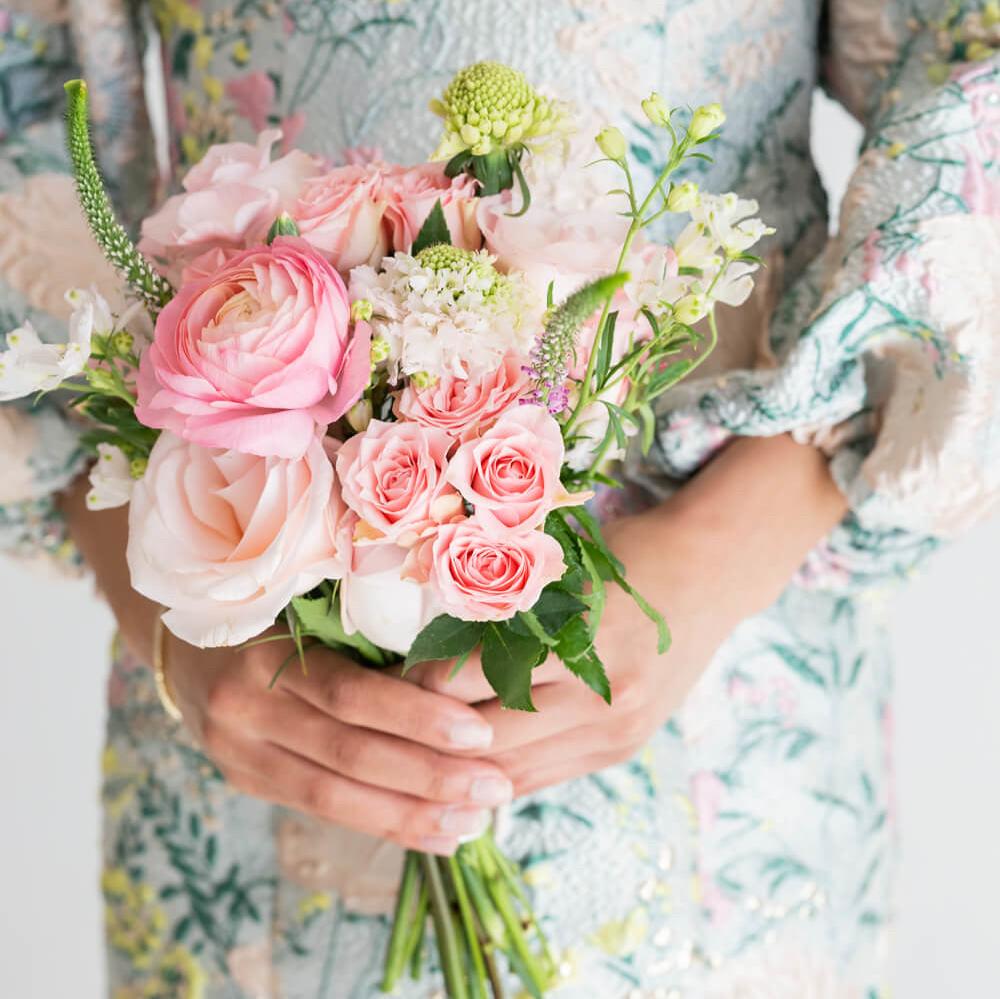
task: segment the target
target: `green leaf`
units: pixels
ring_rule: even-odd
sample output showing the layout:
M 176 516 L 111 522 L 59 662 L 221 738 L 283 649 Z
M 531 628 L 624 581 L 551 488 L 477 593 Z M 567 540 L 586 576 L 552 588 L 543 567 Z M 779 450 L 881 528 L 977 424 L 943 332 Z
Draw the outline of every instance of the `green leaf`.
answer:
M 545 532 L 556 539 L 562 548 L 565 562 L 570 569 L 580 569 L 582 564 L 579 543 L 579 537 L 568 524 L 564 518 L 565 510 L 558 510 L 550 513 L 546 520 Z M 568 508 L 574 512 L 578 507 Z
M 461 657 L 475 648 L 482 640 L 484 624 L 480 622 L 468 622 L 446 615 L 440 615 L 432 620 L 416 637 L 405 660 L 405 665 L 407 669 L 421 662 L 443 660 Z
M 656 426 L 656 417 L 650 405 L 646 401 L 637 408 L 637 414 L 641 423 L 641 449 L 643 455 L 648 455 L 653 443 Z
M 607 379 L 611 364 L 613 344 L 618 316 L 618 312 L 614 312 L 609 315 L 598 341 L 598 352 L 595 370 L 595 381 L 599 391 L 604 386 Z
M 341 620 L 338 606 L 327 596 L 316 598 L 300 597 L 292 599 L 292 607 L 297 619 L 301 637 L 311 637 L 331 648 L 347 648 L 356 650 L 365 660 L 375 665 L 386 665 L 387 655 L 359 632 L 349 634 L 345 631 Z
M 564 588 L 559 584 L 551 584 L 544 589 L 531 611 L 548 635 L 556 635 L 566 623 L 574 617 L 584 614 L 587 610 L 587 606 L 578 596 Z
M 473 158 L 471 152 L 467 150 L 463 150 L 452 158 L 445 167 L 445 175 L 450 178 L 455 178 L 464 172 L 471 166 Z
M 673 363 L 655 374 L 650 380 L 645 394 L 648 403 L 678 383 L 688 372 L 692 367 L 694 362 L 690 359 L 685 359 Z
M 532 712 L 536 710 L 531 699 L 531 673 L 546 657 L 547 649 L 537 638 L 520 634 L 503 622 L 492 622 L 485 626 L 481 655 L 484 674 L 504 707 Z
M 610 683 L 603 665 L 593 645 L 593 638 L 587 625 L 582 617 L 576 617 L 567 623 L 557 637 L 555 651 L 569 671 L 579 678 L 610 705 L 612 698 Z
M 452 240 L 440 199 L 438 199 L 421 228 L 411 248 L 411 254 L 415 256 L 424 249 L 434 245 L 444 244 L 451 245 Z

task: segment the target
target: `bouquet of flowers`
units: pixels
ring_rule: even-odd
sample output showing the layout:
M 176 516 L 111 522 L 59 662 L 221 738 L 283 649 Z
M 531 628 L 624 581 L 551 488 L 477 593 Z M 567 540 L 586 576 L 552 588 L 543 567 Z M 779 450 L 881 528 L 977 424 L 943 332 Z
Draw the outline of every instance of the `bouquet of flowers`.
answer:
M 531 671 L 552 655 L 610 704 L 613 692 L 594 644 L 608 585 L 623 587 L 659 628 L 661 654 L 670 642 L 664 619 L 632 587 L 586 504 L 635 435 L 641 449 L 652 444 L 656 399 L 701 365 L 717 341 L 715 305 L 743 303 L 760 262 L 748 251 L 769 230 L 754 215 L 758 206 L 733 195 L 713 196 L 671 178 L 713 138 L 725 118 L 717 105 L 677 113 L 653 93 L 642 110 L 664 139 L 665 165 L 648 191 L 639 193 L 622 132 L 608 126 L 583 150 L 567 107 L 536 92 L 520 72 L 483 62 L 460 72 L 432 108 L 444 119 L 444 135 L 431 162 L 407 168 L 354 152 L 341 167 L 296 150 L 271 158 L 279 133 L 211 148 L 161 210 L 144 222 L 138 247 L 115 219 L 90 149 L 86 84 L 67 83 L 69 143 L 81 204 L 98 243 L 125 280 L 128 306 L 115 313 L 96 291 L 73 290 L 69 343 L 44 344 L 28 325 L 9 334 L 0 362 L 0 399 L 62 388 L 91 425 L 84 439 L 97 453 L 88 501 L 94 509 L 130 503 L 128 557 L 135 589 L 165 606 L 164 625 L 182 639 L 201 647 L 243 644 L 282 620 L 297 657 L 317 642 L 376 667 L 479 656 L 484 674 L 506 708 L 532 711 Z M 540 996 L 557 981 L 557 967 L 515 869 L 488 834 L 449 858 L 408 854 L 383 978 L 388 992 L 408 969 L 419 974 L 430 917 L 449 996 L 502 995 L 501 955 L 530 995 Z M 673 246 L 650 240 L 650 225 L 670 213 L 688 220 Z M 621 174 L 618 188 L 607 193 L 596 170 Z

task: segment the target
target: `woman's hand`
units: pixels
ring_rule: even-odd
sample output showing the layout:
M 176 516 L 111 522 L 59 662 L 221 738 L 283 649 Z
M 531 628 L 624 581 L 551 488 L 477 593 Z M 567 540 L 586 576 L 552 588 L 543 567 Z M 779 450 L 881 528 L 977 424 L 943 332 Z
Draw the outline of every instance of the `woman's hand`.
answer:
M 736 441 L 666 503 L 643 514 L 612 523 L 604 530 L 610 546 L 624 564 L 631 584 L 668 618 L 674 638 L 669 654 L 658 658 L 656 629 L 626 594 L 611 586 L 596 645 L 610 678 L 613 700 L 610 707 L 554 658 L 533 672 L 535 714 L 502 710 L 473 657 L 454 680 L 448 681 L 452 663 L 423 664 L 414 676 L 427 689 L 445 692 L 477 704 L 496 734 L 486 756 L 505 770 L 520 795 L 622 762 L 633 756 L 679 707 L 719 647 L 740 621 L 767 608 L 779 596 L 809 551 L 843 518 L 847 503 L 831 479 L 823 455 L 786 437 Z
M 293 648 L 290 642 L 270 642 L 244 649 L 198 650 L 167 635 L 165 661 L 169 686 L 191 731 L 236 790 L 426 852 L 452 853 L 460 841 L 485 830 L 490 808 L 511 799 L 511 782 L 496 764 L 467 754 L 488 752 L 494 733 L 477 710 L 451 697 L 357 665 L 330 652 L 316 649 L 308 652 L 308 674 L 292 661 L 272 691 L 270 682 Z M 148 663 L 157 608 L 132 590 L 124 557 L 127 527 L 125 511 L 87 512 L 82 485 L 66 497 L 64 508 L 77 542 L 118 619 L 123 639 Z

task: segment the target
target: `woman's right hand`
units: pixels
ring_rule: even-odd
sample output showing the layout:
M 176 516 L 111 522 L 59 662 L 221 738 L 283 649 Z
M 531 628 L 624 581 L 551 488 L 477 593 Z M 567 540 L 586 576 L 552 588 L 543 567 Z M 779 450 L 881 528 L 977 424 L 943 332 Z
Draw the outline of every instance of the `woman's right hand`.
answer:
M 379 670 L 367 669 L 329 651 L 315 648 L 307 653 L 307 672 L 293 659 L 272 690 L 268 685 L 294 648 L 291 642 L 276 641 L 245 648 L 200 650 L 166 634 L 163 655 L 169 686 L 189 729 L 236 790 L 425 852 L 451 854 L 461 841 L 485 831 L 491 808 L 510 800 L 513 786 L 498 766 L 470 756 L 491 746 L 493 731 L 474 707 Z M 153 627 L 159 609 L 132 589 L 124 556 L 128 518 L 124 508 L 93 513 L 85 508 L 85 480 L 66 494 L 63 506 L 71 532 L 117 618 L 122 638 L 143 661 L 150 662 Z

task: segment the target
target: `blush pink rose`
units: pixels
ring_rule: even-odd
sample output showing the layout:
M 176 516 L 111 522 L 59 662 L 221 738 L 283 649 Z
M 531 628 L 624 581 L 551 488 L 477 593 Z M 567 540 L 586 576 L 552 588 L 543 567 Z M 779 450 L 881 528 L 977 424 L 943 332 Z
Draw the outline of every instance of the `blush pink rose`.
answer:
M 291 212 L 302 237 L 312 244 L 342 275 L 362 264 L 377 266 L 390 251 L 389 239 L 384 221 L 387 205 L 386 193 L 383 189 L 383 167 L 379 163 L 338 167 L 306 182 Z
M 560 476 L 564 455 L 564 445 L 559 425 L 543 406 L 523 405 L 504 414 L 493 427 L 479 438 L 463 444 L 453 456 L 448 469 L 448 480 L 475 509 L 475 514 L 485 530 L 498 535 L 511 530 L 529 530 L 541 525 L 550 511 L 558 506 L 577 505 L 587 497 L 570 495 L 562 486 Z
M 511 191 L 481 199 L 478 208 L 478 221 L 487 249 L 497 257 L 498 266 L 506 272 L 515 271 L 523 273 L 539 296 L 544 296 L 553 282 L 555 301 L 560 301 L 589 281 L 614 271 L 629 225 L 628 220 L 617 215 L 610 202 L 593 204 L 582 202 L 578 210 L 550 207 L 541 201 L 533 203 L 531 211 L 522 217 L 510 217 L 516 206 Z
M 459 440 L 467 440 L 490 428 L 502 414 L 515 405 L 528 388 L 529 377 L 523 369 L 523 362 L 515 355 L 508 355 L 496 369 L 476 379 L 465 379 L 444 373 L 432 387 L 420 391 L 410 382 L 397 398 L 393 407 L 398 417 L 443 430 Z
M 512 533 L 497 537 L 486 531 L 476 518 L 443 526 L 419 548 L 412 562 L 411 577 L 429 581 L 444 612 L 463 620 L 478 621 L 507 620 L 519 612 L 531 609 L 546 585 L 561 578 L 566 568 L 561 547 L 555 539 L 540 531 Z
M 339 275 L 303 239 L 279 236 L 272 245 L 243 251 L 212 276 L 185 286 L 157 317 L 153 344 L 141 356 L 136 414 L 145 425 L 169 430 L 202 446 L 230 448 L 258 455 L 294 458 L 303 455 L 317 432 L 341 416 L 361 396 L 370 378 L 370 327 L 362 322 L 351 327 L 347 292 Z
M 214 247 L 244 248 L 262 240 L 276 217 L 293 205 L 306 179 L 320 173 L 320 161 L 299 151 L 293 151 L 271 163 L 271 147 L 281 136 L 280 130 L 269 130 L 261 133 L 256 145 L 229 143 L 212 146 L 201 161 L 189 171 L 183 182 L 184 192 L 168 199 L 161 209 L 143 222 L 139 248 L 154 260 L 169 279 L 177 284 L 184 266 Z
M 442 164 L 428 163 L 402 169 L 394 169 L 387 172 L 383 186 L 387 196 L 386 221 L 390 243 L 394 251 L 408 253 L 436 203 L 440 201 L 453 245 L 466 250 L 478 250 L 482 244 L 482 237 L 476 217 L 477 203 L 477 182 L 464 173 L 453 179 L 446 177 Z
M 338 453 L 337 468 L 345 501 L 360 518 L 356 534 L 358 540 L 391 541 L 405 546 L 412 544 L 429 529 L 461 513 L 461 499 L 447 483 L 448 453 L 454 441 L 446 432 L 409 422 L 391 423 L 373 420 L 364 432 L 349 439 Z
M 321 438 L 313 437 L 303 457 L 296 459 L 266 458 L 225 450 L 204 448 L 164 432 L 154 446 L 145 476 L 136 483 L 130 507 L 127 555 L 133 587 L 147 597 L 169 608 L 163 621 L 175 635 L 199 648 L 240 644 L 265 630 L 293 597 L 308 591 L 324 579 L 339 579 L 349 567 L 352 515 L 340 499 L 330 455 Z

